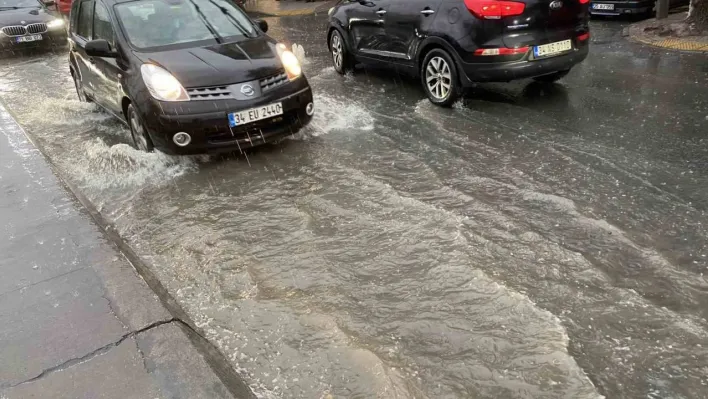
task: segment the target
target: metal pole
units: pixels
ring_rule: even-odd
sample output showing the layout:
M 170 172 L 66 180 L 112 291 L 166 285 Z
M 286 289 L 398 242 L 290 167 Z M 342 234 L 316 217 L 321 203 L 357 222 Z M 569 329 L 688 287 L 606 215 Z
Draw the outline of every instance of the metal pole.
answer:
M 668 17 L 669 7 L 669 0 L 657 0 L 656 3 L 656 19 L 664 19 Z

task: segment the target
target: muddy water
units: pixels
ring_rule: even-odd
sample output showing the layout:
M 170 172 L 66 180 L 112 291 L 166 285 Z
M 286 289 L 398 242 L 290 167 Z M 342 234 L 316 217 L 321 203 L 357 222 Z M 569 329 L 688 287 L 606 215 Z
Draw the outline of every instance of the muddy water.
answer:
M 303 44 L 308 52 L 306 67 L 319 109 L 312 124 L 298 136 L 247 155 L 183 157 L 139 153 L 128 146 L 129 131 L 93 106 L 76 102 L 64 55 L 15 60 L 0 71 L 0 96 L 30 133 L 44 145 L 53 161 L 73 178 L 157 274 L 207 336 L 223 351 L 261 398 L 377 397 L 382 398 L 585 398 L 606 397 L 708 398 L 708 281 L 707 237 L 708 151 L 704 133 L 708 128 L 708 93 L 695 85 L 705 81 L 700 58 L 656 53 L 622 43 L 618 29 L 609 23 L 596 25 L 594 57 L 571 74 L 563 86 L 542 87 L 534 84 L 483 85 L 450 111 L 430 106 L 414 82 L 371 70 L 342 78 L 334 73 L 313 29 L 305 30 L 293 20 L 271 20 L 273 35 Z

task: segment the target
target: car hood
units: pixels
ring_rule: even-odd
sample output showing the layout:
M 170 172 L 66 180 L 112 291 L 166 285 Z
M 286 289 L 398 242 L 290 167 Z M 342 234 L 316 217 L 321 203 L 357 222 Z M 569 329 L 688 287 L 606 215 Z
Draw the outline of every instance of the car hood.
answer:
M 284 69 L 276 51 L 276 42 L 266 36 L 249 39 L 244 41 L 183 49 L 148 53 L 135 53 L 142 62 L 156 64 L 166 69 L 181 82 L 185 88 L 203 87 L 224 85 L 253 80 L 279 73 Z
M 26 25 L 34 23 L 47 22 L 55 18 L 42 8 L 38 8 L 34 9 L 4 10 L 0 11 L 0 27 L 16 25 Z

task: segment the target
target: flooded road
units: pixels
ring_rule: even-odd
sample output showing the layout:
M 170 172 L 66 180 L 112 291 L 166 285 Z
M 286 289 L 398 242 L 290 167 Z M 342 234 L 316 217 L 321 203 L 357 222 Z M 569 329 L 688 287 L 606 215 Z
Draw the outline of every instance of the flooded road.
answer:
M 625 42 L 620 21 L 594 21 L 591 55 L 559 85 L 543 86 L 529 81 L 480 85 L 451 110 L 430 105 L 416 82 L 384 72 L 362 71 L 342 78 L 333 71 L 323 40 L 324 19 L 320 17 L 269 19 L 272 37 L 304 45 L 308 57 L 304 68 L 314 89 L 317 112 L 312 124 L 300 135 L 246 155 L 182 157 L 140 153 L 129 146 L 129 130 L 92 105 L 77 102 L 64 54 L 0 60 L 0 98 L 52 159 L 83 191 L 150 267 L 212 342 L 222 350 L 260 398 L 429 398 L 708 398 L 708 386 L 708 66 L 703 55 L 668 53 Z

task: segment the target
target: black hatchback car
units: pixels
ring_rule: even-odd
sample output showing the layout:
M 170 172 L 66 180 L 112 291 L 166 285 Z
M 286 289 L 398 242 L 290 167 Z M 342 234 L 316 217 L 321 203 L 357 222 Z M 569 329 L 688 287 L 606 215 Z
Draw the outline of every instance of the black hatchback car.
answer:
M 505 81 L 527 78 L 551 82 L 566 76 L 572 67 L 586 58 L 588 51 L 589 31 L 588 0 L 347 0 L 329 10 L 328 44 L 336 71 L 343 73 L 352 68 L 356 62 L 388 65 L 420 77 L 427 96 L 436 105 L 450 105 L 458 98 L 464 88 L 476 82 Z
M 240 150 L 273 141 L 296 132 L 309 122 L 314 112 L 312 92 L 295 55 L 265 34 L 268 25 L 263 21 L 253 21 L 235 4 L 227 0 L 75 0 L 72 6 L 70 30 L 70 70 L 80 99 L 95 102 L 128 124 L 136 147 L 147 152 L 155 148 L 167 153 L 182 154 Z
M 64 20 L 47 9 L 47 3 L 43 3 L 38 0 L 0 0 L 0 52 L 20 50 L 33 47 L 40 47 L 67 46 L 67 34 Z M 54 5 L 51 0 L 48 5 Z

